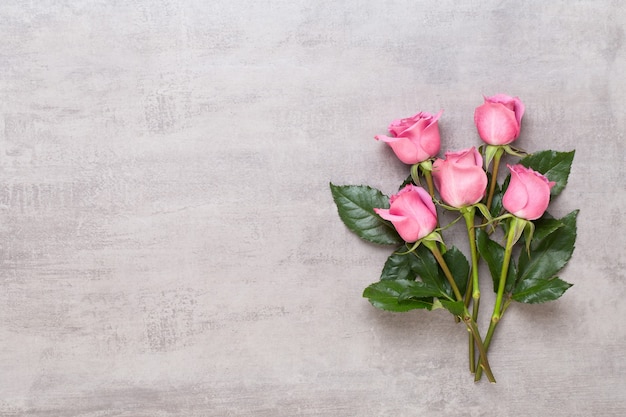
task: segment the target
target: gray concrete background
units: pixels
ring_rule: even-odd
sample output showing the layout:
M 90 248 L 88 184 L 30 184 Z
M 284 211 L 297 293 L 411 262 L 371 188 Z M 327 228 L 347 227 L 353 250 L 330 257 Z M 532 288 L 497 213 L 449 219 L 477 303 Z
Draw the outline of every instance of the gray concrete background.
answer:
M 626 7 L 622 1 L 349 1 L 138 0 L 124 1 L 4 0 L 0 8 L 0 416 L 626 416 L 626 343 L 624 291 L 624 141 L 626 98 L 624 34 Z M 560 301 L 538 306 L 514 305 L 495 336 L 491 360 L 499 384 L 474 383 L 466 369 L 466 332 L 444 312 L 395 314 L 378 311 L 361 298 L 362 288 L 376 280 L 389 250 L 361 242 L 340 224 L 327 184 L 369 184 L 392 194 L 408 171 L 374 135 L 383 133 L 392 118 L 445 108 L 441 124 L 444 151 L 480 144 L 473 123 L 473 111 L 483 96 L 501 92 L 519 96 L 528 107 L 518 145 L 526 149 L 578 150 L 568 186 L 550 210 L 558 216 L 580 207 L 577 251 L 561 277 L 575 285 Z M 483 328 L 491 302 L 485 294 Z

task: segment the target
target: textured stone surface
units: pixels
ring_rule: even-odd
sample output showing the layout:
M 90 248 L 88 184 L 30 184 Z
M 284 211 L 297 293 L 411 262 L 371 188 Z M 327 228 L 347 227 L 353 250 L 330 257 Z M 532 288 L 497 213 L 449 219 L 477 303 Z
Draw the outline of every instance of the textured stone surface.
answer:
M 626 349 L 623 218 L 626 198 L 623 182 L 626 99 L 625 6 L 621 1 L 407 1 L 202 0 L 42 1 L 3 0 L 0 11 L 0 416 L 506 416 L 625 416 Z M 497 334 L 491 359 L 499 384 L 473 383 L 466 370 L 465 332 L 442 312 L 396 315 L 376 310 L 360 297 L 363 287 L 376 280 L 389 250 L 362 243 L 340 224 L 327 184 L 370 184 L 391 194 L 407 173 L 385 146 L 372 140 L 396 117 L 445 108 L 441 124 L 445 150 L 480 144 L 471 117 L 482 96 L 500 92 L 520 96 L 528 107 L 518 145 L 526 149 L 578 150 L 568 186 L 551 208 L 556 216 L 580 207 L 577 251 L 561 277 L 575 285 L 561 300 L 547 305 L 511 307 Z

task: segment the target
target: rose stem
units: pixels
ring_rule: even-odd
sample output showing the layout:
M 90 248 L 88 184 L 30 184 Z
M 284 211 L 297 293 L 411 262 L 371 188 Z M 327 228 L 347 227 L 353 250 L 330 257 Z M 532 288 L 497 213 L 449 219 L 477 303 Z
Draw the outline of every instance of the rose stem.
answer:
M 457 301 L 463 301 L 463 297 L 460 292 L 456 283 L 438 247 L 437 246 L 435 241 L 424 241 L 423 243 L 433 254 L 437 261 L 441 267 L 452 289 Z
M 476 235 L 474 225 L 475 211 L 475 207 L 466 207 L 461 210 L 466 222 L 470 247 L 472 263 L 472 285 L 468 287 L 465 300 L 467 305 L 469 298 L 468 293 L 472 292 L 473 305 L 472 318 L 474 322 L 477 322 L 480 299 L 478 260 L 478 254 L 476 246 Z M 469 339 L 469 348 L 470 370 L 473 374 L 475 371 L 475 354 L 474 347 L 473 336 L 470 332 Z
M 513 217 L 509 225 L 507 236 L 507 240 L 499 282 L 497 295 L 491 320 L 484 342 L 485 350 L 488 350 L 494 331 L 504 312 L 502 309 L 502 301 L 507 278 L 511 255 L 514 243 L 515 243 L 517 218 Z M 475 376 L 475 381 L 481 380 L 482 372 L 478 369 Z
M 475 347 L 473 335 L 471 332 L 468 332 L 468 346 L 469 366 L 471 374 L 476 372 L 476 366 Z M 466 308 L 468 307 L 470 302 L 473 284 L 472 280 L 469 280 L 466 291 L 464 300 L 464 304 Z
M 475 322 L 465 306 L 463 304 L 464 311 L 462 319 L 471 334 L 472 334 L 479 351 L 479 357 L 480 369 L 484 370 L 485 373 L 490 382 L 496 383 L 487 358 L 487 353 Z M 463 298 L 443 257 L 437 246 L 435 241 L 424 241 L 423 243 L 433 254 L 443 271 L 452 288 L 454 294 L 458 302 L 463 302 Z
M 494 156 L 493 161 L 494 165 L 493 166 L 490 184 L 486 205 L 487 209 L 490 210 L 495 190 L 495 186 L 497 182 L 498 171 L 499 171 L 500 160 L 503 154 L 504 150 L 503 148 L 499 148 L 496 152 Z
M 435 194 L 433 180 L 431 171 L 426 170 L 422 170 L 427 183 L 429 194 L 430 194 L 433 199 Z
M 473 335 L 475 341 L 479 351 L 479 363 L 480 365 L 477 370 L 477 375 L 480 370 L 480 372 L 484 371 L 487 377 L 490 382 L 495 383 L 496 381 L 491 370 L 489 363 L 487 359 L 487 351 L 485 346 L 482 341 L 480 334 L 475 322 L 471 318 L 466 308 L 465 310 L 464 321 Z
M 435 197 L 435 191 L 433 182 L 432 175 L 430 168 L 426 169 L 421 165 L 428 163 L 429 168 L 431 164 L 428 160 L 424 162 L 418 163 L 411 166 L 411 178 L 415 184 L 419 184 L 419 172 L 421 166 L 421 171 L 425 178 L 427 183 L 428 191 L 432 199 Z

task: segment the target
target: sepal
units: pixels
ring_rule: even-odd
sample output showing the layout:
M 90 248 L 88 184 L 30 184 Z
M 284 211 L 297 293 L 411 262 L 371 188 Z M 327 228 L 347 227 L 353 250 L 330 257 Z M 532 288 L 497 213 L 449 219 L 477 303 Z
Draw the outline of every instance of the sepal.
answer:
M 514 235 L 512 245 L 516 243 L 520 238 L 528 226 L 529 223 L 533 224 L 529 221 L 512 215 L 512 218 L 509 224 L 509 229 L 506 233 L 513 233 Z
M 493 220 L 493 218 L 486 205 L 481 203 L 478 203 L 474 205 L 481 213 L 484 218 L 489 222 Z
M 504 152 L 504 146 L 500 145 L 487 145 L 484 147 L 485 163 L 485 170 L 488 170 L 491 163 L 493 159 L 497 157 L 500 158 Z
M 422 172 L 432 172 L 433 164 L 432 159 L 428 159 L 428 160 L 423 161 L 418 164 L 421 169 Z
M 528 220 L 524 229 L 525 243 L 527 253 L 530 257 L 530 246 L 533 236 L 535 230 L 535 226 L 533 222 L 529 221 Z
M 524 157 L 528 155 L 528 153 L 520 149 L 515 148 L 509 145 L 504 145 L 503 148 L 506 153 L 510 155 L 520 157 Z

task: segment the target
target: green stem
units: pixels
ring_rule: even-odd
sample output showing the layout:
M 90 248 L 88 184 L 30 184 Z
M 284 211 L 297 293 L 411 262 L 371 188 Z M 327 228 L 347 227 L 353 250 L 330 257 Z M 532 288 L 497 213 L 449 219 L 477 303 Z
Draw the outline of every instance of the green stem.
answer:
M 487 357 L 487 352 L 485 348 L 477 326 L 475 322 L 465 306 L 464 307 L 463 320 L 474 339 L 479 352 L 479 370 L 483 370 L 490 382 L 495 383 L 495 379 L 491 370 Z M 436 242 L 432 241 L 424 241 L 423 243 L 433 254 L 443 271 L 452 288 L 454 294 L 458 302 L 463 302 L 463 298 L 449 269 L 446 262 L 438 248 Z
M 496 151 L 493 160 L 494 163 L 492 171 L 490 185 L 486 205 L 487 209 L 490 210 L 496 185 L 500 162 L 502 156 L 504 152 L 504 148 L 501 148 Z
M 452 289 L 457 301 L 463 301 L 463 297 L 460 292 L 451 272 L 448 267 L 435 241 L 424 241 L 423 243 L 432 253 L 441 267 Z
M 508 272 L 513 246 L 516 241 L 516 232 L 518 219 L 514 217 L 511 220 L 507 234 L 507 241 L 505 249 L 502 267 L 500 275 L 496 300 L 490 323 L 484 342 L 485 348 L 487 351 L 495 330 L 504 312 L 502 306 L 502 302 L 507 279 Z M 475 377 L 475 381 L 479 381 L 482 376 L 480 370 L 477 370 Z
M 470 334 L 469 341 L 469 352 L 468 352 L 470 363 L 469 362 L 470 372 L 476 372 L 476 364 L 475 343 L 474 336 Z M 472 315 L 474 322 L 478 322 L 477 321 L 479 306 L 479 300 L 474 300 L 472 310 Z
M 435 190 L 433 182 L 432 173 L 432 158 L 413 165 L 411 168 L 411 174 L 413 181 L 417 184 L 419 171 L 420 169 L 426 180 L 429 194 L 430 194 L 431 198 L 435 199 Z
M 475 207 L 468 207 L 461 210 L 466 222 L 467 231 L 471 254 L 472 266 L 471 272 L 472 274 L 472 283 L 471 288 L 473 304 L 472 318 L 474 322 L 477 322 L 480 300 L 479 278 L 478 261 L 478 252 L 476 247 L 475 218 Z M 469 349 L 470 367 L 471 373 L 475 372 L 475 355 L 473 339 L 473 335 L 470 333 Z
M 500 322 L 504 314 L 504 313 L 510 304 L 511 303 L 511 299 L 507 299 L 507 301 L 505 302 L 497 322 L 493 323 L 492 327 L 491 324 L 486 335 L 483 343 L 486 350 L 488 350 L 492 338 L 498 323 Z M 478 379 L 480 379 L 480 376 L 477 376 Z
M 507 240 L 499 282 L 496 300 L 492 317 L 492 322 L 495 318 L 496 323 L 500 319 L 502 310 L 502 302 L 507 279 L 508 272 L 513 246 L 516 241 L 516 224 L 518 220 L 516 217 L 513 217 L 509 225 L 509 229 L 507 235 Z
M 464 320 L 470 332 L 472 333 L 479 351 L 479 363 L 480 365 L 476 372 L 476 376 L 480 372 L 484 371 L 487 376 L 488 380 L 493 383 L 496 382 L 487 359 L 487 351 L 486 347 L 483 343 L 479 332 L 475 322 L 471 318 L 466 309 Z
M 464 303 L 466 307 L 469 307 L 471 299 L 472 299 L 473 285 L 473 281 L 471 280 L 469 280 L 467 286 L 464 298 Z
M 427 183 L 429 194 L 430 194 L 433 199 L 435 195 L 435 190 L 432 176 L 432 172 L 428 170 L 422 170 L 423 173 Z
M 476 245 L 476 236 L 474 224 L 475 213 L 474 206 L 469 209 L 463 209 L 462 212 L 465 219 L 468 233 L 468 238 L 470 247 L 472 264 L 472 296 L 474 303 L 479 302 L 480 296 L 478 262 L 478 253 Z M 475 321 L 477 317 L 473 317 Z
M 468 346 L 469 366 L 471 374 L 476 372 L 476 363 L 475 346 L 473 334 L 470 331 L 468 334 Z M 471 279 L 468 283 L 465 295 L 464 302 L 465 308 L 468 308 L 471 298 L 473 283 Z

